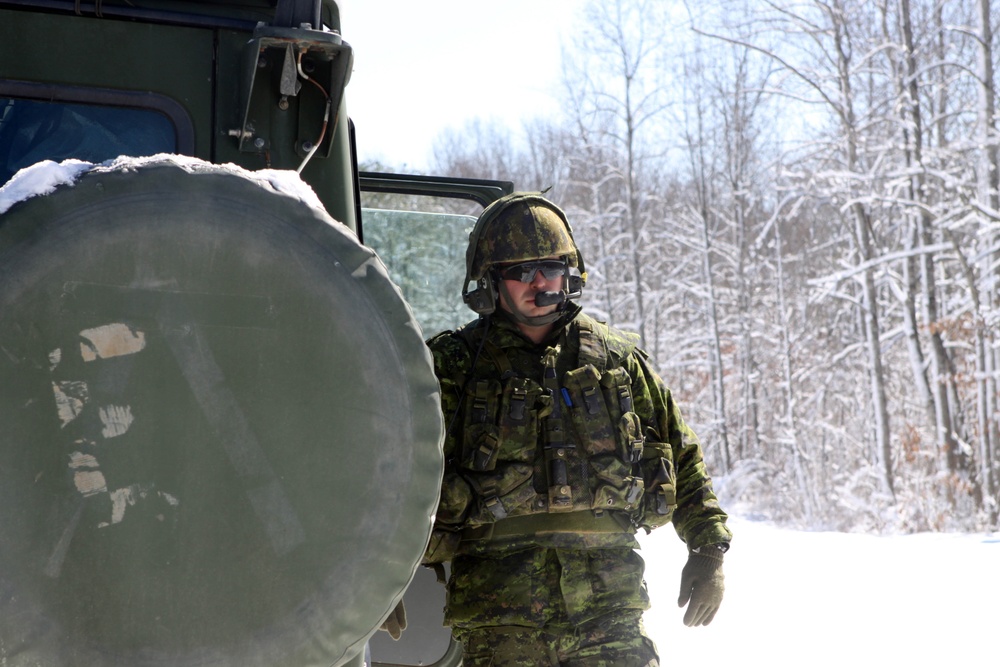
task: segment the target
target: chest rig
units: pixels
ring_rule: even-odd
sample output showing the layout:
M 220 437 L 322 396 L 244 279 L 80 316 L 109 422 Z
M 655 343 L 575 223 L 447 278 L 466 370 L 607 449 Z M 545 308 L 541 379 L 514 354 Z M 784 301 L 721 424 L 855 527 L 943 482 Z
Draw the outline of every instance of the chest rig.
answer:
M 585 531 L 602 524 L 610 531 L 631 530 L 640 511 L 644 488 L 641 466 L 644 445 L 642 423 L 633 408 L 632 379 L 620 363 L 634 348 L 634 343 L 610 345 L 606 326 L 583 316 L 570 323 L 568 333 L 542 353 L 521 348 L 502 349 L 489 338 L 482 340 L 482 329 L 463 328 L 454 334 L 464 339 L 470 350 L 483 349 L 467 383 L 462 411 L 463 427 L 458 466 L 477 498 L 477 505 L 469 514 L 467 525 L 473 527 L 489 524 L 518 524 L 505 520 L 532 516 L 531 531 Z

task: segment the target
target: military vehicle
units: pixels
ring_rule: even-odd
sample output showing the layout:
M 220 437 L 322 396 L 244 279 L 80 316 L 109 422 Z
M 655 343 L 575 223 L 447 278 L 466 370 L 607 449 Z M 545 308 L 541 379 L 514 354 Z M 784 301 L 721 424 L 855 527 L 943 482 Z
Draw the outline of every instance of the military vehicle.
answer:
M 418 566 L 430 532 L 443 463 L 437 385 L 422 338 L 464 312 L 460 299 L 463 245 L 477 210 L 512 189 L 511 184 L 358 172 L 355 127 L 345 97 L 354 55 L 334 0 L 0 0 L 0 471 L 0 664 L 10 667 L 333 666 L 369 664 L 459 665 L 461 652 L 440 623 L 444 595 L 432 572 Z M 398 643 L 377 629 L 405 595 L 410 626 Z M 467 204 L 465 214 L 441 214 L 447 197 Z M 366 205 L 404 197 L 406 210 L 377 209 Z

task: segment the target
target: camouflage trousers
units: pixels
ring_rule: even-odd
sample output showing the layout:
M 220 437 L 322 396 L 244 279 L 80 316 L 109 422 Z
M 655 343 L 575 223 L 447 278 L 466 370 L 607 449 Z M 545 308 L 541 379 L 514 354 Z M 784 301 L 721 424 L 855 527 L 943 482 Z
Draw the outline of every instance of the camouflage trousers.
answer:
M 658 661 L 655 645 L 644 633 L 640 617 L 650 604 L 643 579 L 644 562 L 631 547 L 581 550 L 534 548 L 486 558 L 459 555 L 453 560 L 445 619 L 464 648 L 463 663 L 464 667 L 657 667 Z

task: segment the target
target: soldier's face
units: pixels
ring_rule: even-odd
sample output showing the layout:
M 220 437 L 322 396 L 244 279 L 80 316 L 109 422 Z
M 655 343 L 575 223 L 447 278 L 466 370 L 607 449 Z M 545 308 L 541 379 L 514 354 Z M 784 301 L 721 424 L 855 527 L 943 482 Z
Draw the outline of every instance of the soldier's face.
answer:
M 563 290 L 564 270 L 560 270 L 553 278 L 546 277 L 546 273 L 553 275 L 554 271 L 535 270 L 529 282 L 524 282 L 517 278 L 518 271 L 513 271 L 513 278 L 502 277 L 506 290 L 506 294 L 501 290 L 500 297 L 501 307 L 508 312 L 516 310 L 526 317 L 534 317 L 549 314 L 557 308 L 556 304 L 540 307 L 535 304 L 535 298 L 538 293 Z M 545 261 L 561 262 L 558 257 L 551 257 Z M 512 302 L 508 303 L 507 294 Z

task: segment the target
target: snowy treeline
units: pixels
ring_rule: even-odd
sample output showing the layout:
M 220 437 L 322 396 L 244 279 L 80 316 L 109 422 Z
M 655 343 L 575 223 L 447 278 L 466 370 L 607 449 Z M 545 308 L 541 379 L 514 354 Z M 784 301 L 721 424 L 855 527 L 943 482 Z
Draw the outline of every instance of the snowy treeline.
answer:
M 727 504 L 789 524 L 852 530 L 977 530 L 997 525 L 1000 431 L 1000 293 L 1000 223 L 994 65 L 997 55 L 995 0 L 763 0 L 727 1 L 593 0 L 577 23 L 576 39 L 564 48 L 563 118 L 537 119 L 517 134 L 488 119 L 490 95 L 504 95 L 502 80 L 483 92 L 485 120 L 446 134 L 436 143 L 436 172 L 513 179 L 520 189 L 544 189 L 567 210 L 590 269 L 584 305 L 611 323 L 637 331 L 701 437 L 718 487 Z

